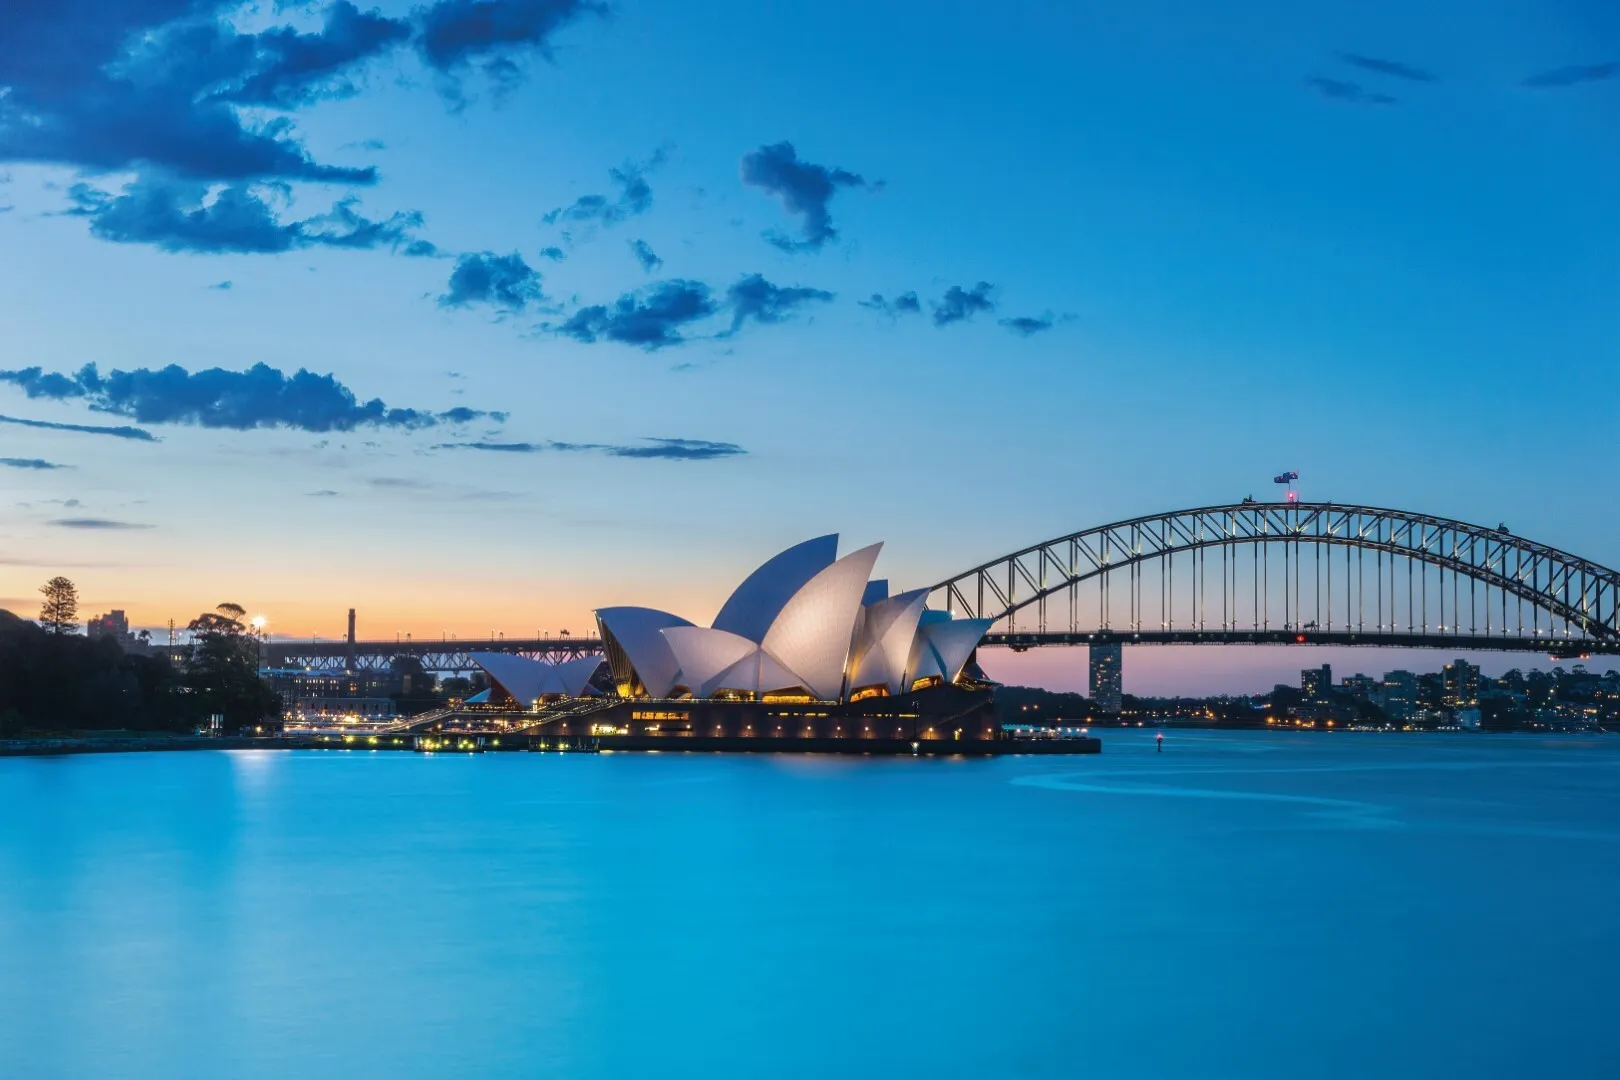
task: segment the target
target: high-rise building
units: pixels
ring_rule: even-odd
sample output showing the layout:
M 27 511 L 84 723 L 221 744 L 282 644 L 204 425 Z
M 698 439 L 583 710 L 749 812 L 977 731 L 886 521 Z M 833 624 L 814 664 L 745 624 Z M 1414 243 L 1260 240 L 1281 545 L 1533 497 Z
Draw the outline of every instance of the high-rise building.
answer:
M 1122 669 L 1122 645 L 1117 643 L 1094 644 L 1089 647 L 1089 679 L 1090 695 L 1099 710 L 1106 713 L 1118 713 L 1122 711 L 1123 686 Z
M 1417 710 L 1419 691 L 1418 677 L 1410 671 L 1397 670 L 1385 673 L 1379 703 L 1391 719 L 1404 721 L 1412 718 Z
M 91 638 L 110 637 L 121 639 L 129 635 L 129 626 L 125 612 L 120 609 L 116 609 L 87 621 L 87 636 Z
M 1346 693 L 1359 700 L 1368 700 L 1373 696 L 1379 684 L 1376 680 L 1364 674 L 1358 673 L 1351 676 L 1344 677 L 1341 681 L 1341 689 Z
M 1330 665 L 1323 665 L 1319 668 L 1301 670 L 1301 687 L 1305 700 L 1313 702 L 1321 702 L 1326 700 L 1332 687 L 1332 674 Z
M 1446 666 L 1443 671 L 1443 703 L 1453 707 L 1470 705 L 1477 702 L 1480 670 L 1478 666 L 1471 664 L 1459 657 L 1454 663 Z

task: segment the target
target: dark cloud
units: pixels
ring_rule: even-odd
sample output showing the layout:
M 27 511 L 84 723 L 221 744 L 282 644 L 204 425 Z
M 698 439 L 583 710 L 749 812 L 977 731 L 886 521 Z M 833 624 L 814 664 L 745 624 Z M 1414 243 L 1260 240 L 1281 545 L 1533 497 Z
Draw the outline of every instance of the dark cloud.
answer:
M 1355 83 L 1318 76 L 1307 78 L 1306 83 L 1324 97 L 1342 102 L 1355 104 L 1386 105 L 1397 103 L 1398 99 L 1382 93 L 1371 92 Z
M 625 293 L 611 305 L 595 305 L 582 308 L 556 329 L 557 333 L 584 343 L 594 343 L 600 340 L 620 342 L 651 350 L 682 344 L 686 339 L 681 332 L 684 327 L 712 316 L 720 310 L 707 286 L 699 282 L 678 279 L 661 283 L 639 293 Z
M 618 194 L 612 198 L 599 194 L 583 195 L 568 206 L 557 208 L 545 214 L 542 219 L 546 224 L 573 223 L 611 226 L 646 212 L 652 206 L 652 190 L 645 176 L 665 161 L 668 152 L 661 148 L 643 162 L 629 162 L 609 170 L 609 177 L 618 188 Z
M 748 452 L 735 443 L 671 438 L 655 438 L 643 440 L 653 445 L 643 446 L 613 446 L 607 451 L 614 456 L 646 459 L 653 458 L 683 460 L 705 460 L 742 455 Z
M 730 336 L 738 332 L 746 321 L 751 319 L 759 323 L 779 323 L 790 317 L 797 308 L 809 302 L 828 302 L 835 298 L 833 293 L 815 288 L 777 286 L 756 273 L 747 276 L 727 289 L 726 304 L 732 316 L 732 325 L 722 336 Z
M 100 518 L 65 518 L 50 520 L 47 524 L 58 527 L 85 530 L 141 530 L 153 528 L 152 525 Z
M 397 251 L 405 257 L 424 258 L 434 258 L 439 257 L 441 253 L 434 243 L 424 240 L 419 239 L 411 241 Z
M 0 466 L 19 469 L 44 471 L 66 469 L 71 467 L 36 458 L 26 458 L 0 457 Z
M 439 444 L 435 449 L 465 449 L 489 452 L 530 454 L 553 452 L 574 452 L 599 453 L 608 456 L 637 459 L 704 460 L 743 455 L 748 452 L 735 443 L 673 438 L 645 438 L 640 445 L 552 442 L 468 442 Z
M 307 32 L 283 24 L 243 33 L 237 0 L 15 0 L 0 6 L 0 160 L 63 165 L 95 174 L 144 168 L 188 179 L 235 182 L 272 179 L 363 184 L 376 180 L 374 168 L 329 166 L 311 157 L 286 113 L 314 102 L 358 93 L 366 66 L 410 43 L 458 105 L 463 74 L 478 69 L 504 88 L 519 80 L 529 56 L 551 57 L 550 38 L 559 28 L 585 14 L 608 15 L 607 5 L 591 0 L 438 0 L 397 19 L 343 0 L 324 5 L 319 26 Z M 276 16 L 311 4 L 280 3 L 250 8 L 252 16 Z
M 628 242 L 632 252 L 644 271 L 651 273 L 663 265 L 664 260 L 656 254 L 647 242 L 642 239 L 636 239 Z
M 1341 61 L 1364 70 L 1416 82 L 1436 82 L 1436 77 L 1431 73 L 1400 62 L 1351 52 L 1338 52 L 1337 56 Z
M 930 303 L 933 325 L 940 327 L 971 319 L 976 313 L 993 311 L 996 305 L 989 295 L 994 287 L 989 283 L 980 280 L 970 291 L 954 285 L 948 288 L 941 300 Z
M 137 441 L 156 442 L 157 438 L 149 432 L 139 428 L 124 426 L 111 426 L 81 425 L 43 421 L 0 415 L 0 422 L 38 429 L 90 434 L 97 434 Z
M 504 423 L 506 413 L 456 409 L 438 413 L 388 407 L 379 399 L 359 403 L 354 393 L 329 374 L 319 375 L 300 368 L 293 376 L 261 363 L 242 373 L 215 368 L 190 373 L 176 364 L 160 369 L 113 370 L 104 376 L 90 364 L 71 377 L 41 371 L 38 367 L 0 372 L 0 381 L 18 385 L 30 398 L 83 399 L 95 411 L 130 417 L 144 423 L 162 423 L 242 430 L 283 427 L 315 432 L 348 431 L 362 426 L 412 430 L 485 418 Z M 143 431 L 134 438 L 151 438 Z
M 1523 80 L 1522 85 L 1528 88 L 1541 89 L 1560 88 L 1593 82 L 1604 81 L 1620 77 L 1620 60 L 1596 64 L 1568 66 L 1535 74 Z
M 922 308 L 917 293 L 908 291 L 895 297 L 892 301 L 886 299 L 883 295 L 875 293 L 871 295 L 870 299 L 857 301 L 858 305 L 878 312 L 892 318 L 905 314 L 919 314 Z
M 224 280 L 206 287 L 212 291 L 229 291 L 234 288 L 232 280 Z
M 540 250 L 539 255 L 544 258 L 554 261 L 564 261 L 567 257 L 566 253 L 562 248 L 555 246 L 549 246 Z
M 761 147 L 744 155 L 739 166 L 742 182 L 778 197 L 787 213 L 800 218 L 802 240 L 796 241 L 780 234 L 766 234 L 772 243 L 786 251 L 818 250 L 838 235 L 831 221 L 829 203 L 840 188 L 874 188 L 862 176 L 841 168 L 823 166 L 799 159 L 792 143 L 784 141 Z
M 282 221 L 265 195 L 274 195 L 277 190 L 253 185 L 230 185 L 210 194 L 209 186 L 200 182 L 139 179 L 115 195 L 78 182 L 69 189 L 70 214 L 88 218 L 93 236 L 112 242 L 150 244 L 168 252 L 207 253 L 277 253 L 313 247 L 396 249 L 410 240 L 410 231 L 422 225 L 419 213 L 397 213 L 383 221 L 370 220 L 356 211 L 357 200 L 351 197 L 340 200 L 328 213 L 302 220 Z
M 1054 326 L 1054 319 L 1049 315 L 1044 315 L 1040 317 L 1022 316 L 999 319 L 997 324 L 1019 336 L 1028 337 L 1049 330 Z
M 482 304 L 515 314 L 544 299 L 540 274 L 528 265 L 517 252 L 502 256 L 489 251 L 461 255 L 449 279 L 447 292 L 438 298 L 440 307 L 469 307 Z
M 257 60 L 250 72 L 224 96 L 243 104 L 293 107 L 316 99 L 348 96 L 358 91 L 352 77 L 356 66 L 399 45 L 409 37 L 412 29 L 406 21 L 387 18 L 376 11 L 362 12 L 347 0 L 339 0 L 326 9 L 323 27 L 314 33 L 302 34 L 288 27 L 274 28 L 248 38 Z
M 584 15 L 608 16 L 611 8 L 594 0 L 443 0 L 415 13 L 418 30 L 414 45 L 426 64 L 452 79 L 470 69 L 479 69 L 498 84 L 508 85 L 521 76 L 519 61 L 532 53 L 551 59 L 550 37 L 562 27 Z
M 803 304 L 833 300 L 834 293 L 802 286 L 777 286 L 758 274 L 747 275 L 728 288 L 722 298 L 716 299 L 707 284 L 680 279 L 662 282 L 641 291 L 624 293 L 612 305 L 595 305 L 581 308 L 553 331 L 587 344 L 605 340 L 633 345 L 650 351 L 686 343 L 693 336 L 685 332 L 689 326 L 723 313 L 730 313 L 731 325 L 714 336 L 733 337 L 748 320 L 768 325 L 788 320 Z
M 309 88 L 339 73 L 335 66 L 300 77 L 295 70 L 301 64 L 255 34 L 238 34 L 222 17 L 218 0 L 38 0 L 0 6 L 0 77 L 7 89 L 0 101 L 0 160 L 58 164 L 98 173 L 149 166 L 187 177 L 218 180 L 273 178 L 367 184 L 375 179 L 374 169 L 326 166 L 311 159 L 286 117 L 263 119 L 238 114 L 231 96 L 260 74 L 280 72 L 276 85 Z

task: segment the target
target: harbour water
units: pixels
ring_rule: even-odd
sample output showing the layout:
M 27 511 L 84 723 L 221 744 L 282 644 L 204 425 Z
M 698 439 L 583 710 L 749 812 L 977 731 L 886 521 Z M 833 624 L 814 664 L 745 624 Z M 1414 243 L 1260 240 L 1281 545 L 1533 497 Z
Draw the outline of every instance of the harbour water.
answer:
M 1089 1077 L 1620 1077 L 1620 1043 L 1609 1033 L 1620 1006 L 1620 739 L 1170 732 L 1156 754 L 1150 732 L 1107 732 L 1101 757 L 950 760 L 672 754 L 486 755 L 243 751 L 0 759 L 0 1075 L 11 1077 Z

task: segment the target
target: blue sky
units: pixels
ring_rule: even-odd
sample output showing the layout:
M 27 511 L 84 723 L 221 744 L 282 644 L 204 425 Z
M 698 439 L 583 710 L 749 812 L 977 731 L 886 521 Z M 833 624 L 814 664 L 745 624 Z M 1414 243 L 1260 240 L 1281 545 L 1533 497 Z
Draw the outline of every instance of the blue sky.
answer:
M 1613 499 L 1620 320 L 1620 11 L 1595 2 L 1225 4 L 676 3 L 501 0 L 245 6 L 188 0 L 73 0 L 0 11 L 0 294 L 7 298 L 0 416 L 81 427 L 136 427 L 147 439 L 0 422 L 0 458 L 62 467 L 8 466 L 0 604 L 31 613 L 36 584 L 58 570 L 76 578 L 91 610 L 122 607 L 149 626 L 231 599 L 268 612 L 277 631 L 334 634 L 351 604 L 372 634 L 580 627 L 601 603 L 646 602 L 706 618 L 740 574 L 779 547 L 825 531 L 889 543 L 879 568 L 904 586 L 926 584 L 1022 544 L 1121 517 L 1260 494 L 1276 470 L 1298 468 L 1306 496 L 1388 505 L 1495 523 L 1614 566 L 1620 563 Z M 1250 650 L 1220 660 L 1264 683 Z

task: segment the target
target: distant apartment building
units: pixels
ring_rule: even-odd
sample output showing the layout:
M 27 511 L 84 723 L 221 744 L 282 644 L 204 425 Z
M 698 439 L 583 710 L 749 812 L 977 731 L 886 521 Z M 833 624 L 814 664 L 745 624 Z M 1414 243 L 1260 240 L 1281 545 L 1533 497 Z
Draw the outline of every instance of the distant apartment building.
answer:
M 1092 644 L 1089 649 L 1089 683 L 1090 695 L 1099 710 L 1106 713 L 1120 713 L 1123 707 L 1122 644 Z
M 1332 674 L 1330 665 L 1323 665 L 1319 668 L 1305 669 L 1301 671 L 1301 688 L 1304 698 L 1311 702 L 1323 702 L 1327 700 L 1332 686 Z
M 91 639 L 111 638 L 127 651 L 143 651 L 147 646 L 147 641 L 131 632 L 126 613 L 121 609 L 115 609 L 107 613 L 87 620 L 87 636 Z
M 1417 712 L 1419 701 L 1419 678 L 1411 671 L 1397 670 L 1385 673 L 1378 702 L 1391 719 L 1405 721 L 1413 719 Z
M 1474 704 L 1478 701 L 1479 693 L 1480 668 L 1459 657 L 1452 664 L 1446 665 L 1443 671 L 1443 687 L 1442 700 L 1445 705 L 1455 707 Z
M 1358 700 L 1369 700 L 1374 697 L 1380 685 L 1378 681 L 1367 675 L 1359 673 L 1354 675 L 1344 677 L 1341 681 L 1341 691 Z

